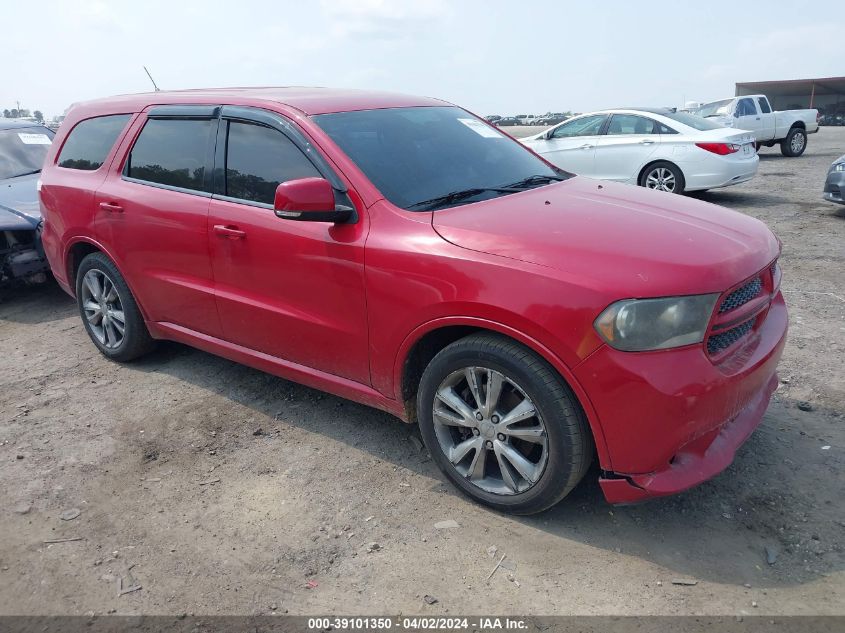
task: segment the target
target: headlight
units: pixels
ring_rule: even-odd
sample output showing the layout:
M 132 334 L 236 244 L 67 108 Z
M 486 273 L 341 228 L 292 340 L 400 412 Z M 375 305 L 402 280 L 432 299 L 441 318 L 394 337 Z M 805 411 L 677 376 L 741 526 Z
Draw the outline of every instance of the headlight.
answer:
M 631 299 L 619 301 L 606 308 L 595 321 L 594 325 L 598 333 L 610 346 L 622 351 L 642 351 L 663 349 L 699 343 L 703 340 L 706 328 L 719 294 L 662 298 L 658 299 Z
M 845 171 L 845 162 L 841 163 L 838 163 L 833 165 L 833 171 L 841 172 Z

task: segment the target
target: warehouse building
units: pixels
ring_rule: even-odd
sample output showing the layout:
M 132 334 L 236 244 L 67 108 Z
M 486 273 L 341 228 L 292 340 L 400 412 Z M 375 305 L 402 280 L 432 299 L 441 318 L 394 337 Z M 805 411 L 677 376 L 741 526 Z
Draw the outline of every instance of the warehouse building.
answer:
M 824 118 L 823 122 L 842 125 L 842 119 L 845 115 L 845 77 L 831 77 L 825 78 L 736 83 L 735 95 L 765 94 L 776 110 L 816 108 Z

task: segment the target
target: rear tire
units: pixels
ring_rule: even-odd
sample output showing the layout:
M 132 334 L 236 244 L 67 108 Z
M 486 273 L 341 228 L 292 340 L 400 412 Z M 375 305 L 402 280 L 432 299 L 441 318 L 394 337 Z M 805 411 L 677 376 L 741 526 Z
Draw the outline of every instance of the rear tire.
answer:
M 797 157 L 803 154 L 807 145 L 807 135 L 805 130 L 801 128 L 795 127 L 790 129 L 788 135 L 780 143 L 782 154 L 787 157 Z
M 421 434 L 435 462 L 456 487 L 473 499 L 500 511 L 525 515 L 543 511 L 563 499 L 583 477 L 592 460 L 594 448 L 591 434 L 581 407 L 565 382 L 545 360 L 516 342 L 496 334 L 484 333 L 467 336 L 447 346 L 434 357 L 423 373 L 417 398 L 417 411 Z
M 641 174 L 638 182 L 639 186 L 654 190 L 665 191 L 663 192 L 683 194 L 685 187 L 685 181 L 683 173 L 676 165 L 667 161 L 658 161 L 646 167 Z
M 114 263 L 102 253 L 96 252 L 85 257 L 80 264 L 76 278 L 76 295 L 82 321 L 92 341 L 102 354 L 115 361 L 127 362 L 146 354 L 154 348 L 154 342 L 149 333 L 137 304 L 124 279 Z

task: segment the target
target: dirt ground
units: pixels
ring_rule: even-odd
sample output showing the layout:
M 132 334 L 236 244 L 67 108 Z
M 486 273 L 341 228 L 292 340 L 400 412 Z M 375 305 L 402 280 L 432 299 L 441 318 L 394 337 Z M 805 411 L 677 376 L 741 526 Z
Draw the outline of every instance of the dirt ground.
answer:
M 5 294 L 0 312 L 0 614 L 217 614 L 317 613 L 536 614 L 845 614 L 845 524 L 843 475 L 845 391 L 845 211 L 820 199 L 828 164 L 845 151 L 845 128 L 823 128 L 800 159 L 786 159 L 775 149 L 762 149 L 759 177 L 748 183 L 700 197 L 765 220 L 783 241 L 784 288 L 791 311 L 790 339 L 780 368 L 783 381 L 762 424 L 724 474 L 686 494 L 633 507 L 612 507 L 604 503 L 593 471 L 568 499 L 547 513 L 527 519 L 500 515 L 465 500 L 444 480 L 416 440 L 416 430 L 387 415 L 176 344 L 162 344 L 154 355 L 125 367 L 105 360 L 88 340 L 73 302 L 54 285 Z M 440 530 L 434 524 L 451 519 L 460 527 Z M 486 579 L 504 553 L 503 567 Z

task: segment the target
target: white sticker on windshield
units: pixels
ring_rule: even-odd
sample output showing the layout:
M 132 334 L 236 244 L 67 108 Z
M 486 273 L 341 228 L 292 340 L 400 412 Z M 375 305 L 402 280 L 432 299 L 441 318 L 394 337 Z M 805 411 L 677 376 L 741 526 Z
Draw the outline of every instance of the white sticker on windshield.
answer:
M 481 136 L 489 138 L 502 138 L 502 134 L 494 129 L 478 120 L 466 118 L 459 118 L 458 120 Z
M 18 133 L 17 135 L 24 144 L 33 145 L 47 145 L 51 144 L 51 139 L 46 134 L 40 133 Z

